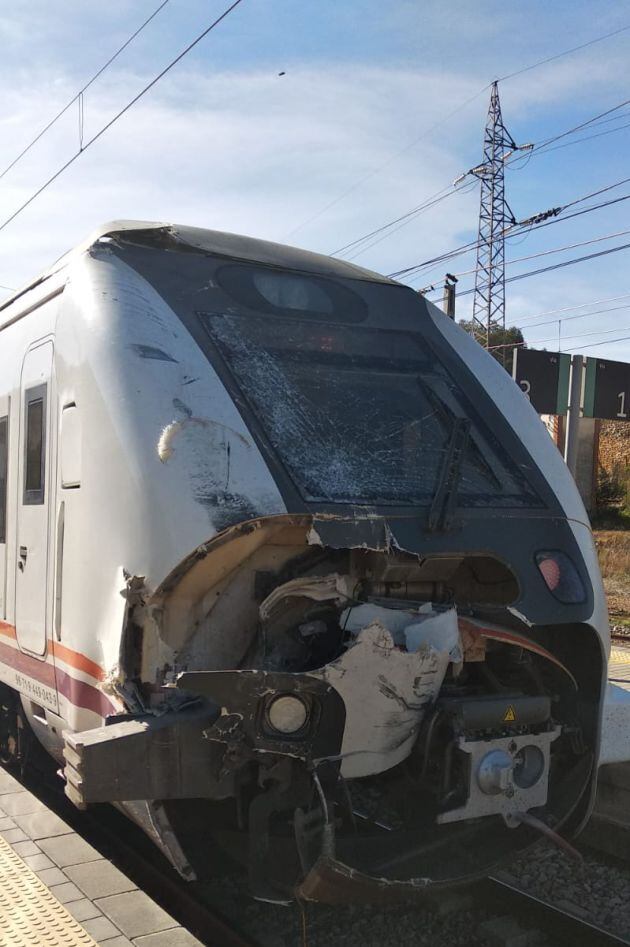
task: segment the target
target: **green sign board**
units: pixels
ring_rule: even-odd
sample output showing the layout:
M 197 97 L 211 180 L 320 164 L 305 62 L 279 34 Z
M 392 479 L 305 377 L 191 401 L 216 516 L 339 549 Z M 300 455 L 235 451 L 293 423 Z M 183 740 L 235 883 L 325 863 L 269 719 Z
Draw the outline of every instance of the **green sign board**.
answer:
M 567 413 L 571 356 L 563 353 L 541 351 L 524 348 L 515 348 L 513 360 L 513 377 L 539 414 L 563 415 Z
M 611 420 L 630 420 L 630 364 L 616 361 L 588 357 L 586 361 L 583 406 L 583 416 Z

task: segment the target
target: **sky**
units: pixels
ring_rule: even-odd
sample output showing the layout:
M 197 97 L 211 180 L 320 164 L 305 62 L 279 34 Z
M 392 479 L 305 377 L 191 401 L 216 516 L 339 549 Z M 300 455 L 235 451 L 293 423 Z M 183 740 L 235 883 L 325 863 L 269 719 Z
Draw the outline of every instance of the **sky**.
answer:
M 377 242 L 368 241 L 348 255 L 358 264 L 385 274 L 408 267 L 477 238 L 479 183 L 455 190 L 453 180 L 480 162 L 490 83 L 498 78 L 504 122 L 517 143 L 541 142 L 629 99 L 630 30 L 510 78 L 501 79 L 536 62 L 630 24 L 630 6 L 582 0 L 530 0 L 526 3 L 400 0 L 246 0 L 18 216 L 3 228 L 3 223 L 80 148 L 80 116 L 77 102 L 8 173 L 1 173 L 160 4 L 154 0 L 16 0 L 0 9 L 0 100 L 0 286 L 14 288 L 23 285 L 105 221 L 122 218 L 165 221 L 242 233 L 330 254 L 442 192 L 448 197 Z M 520 326 L 531 346 L 630 361 L 630 249 L 507 285 L 507 323 Z M 629 176 L 630 104 L 614 119 L 582 134 L 611 133 L 576 143 L 577 135 L 560 140 L 565 147 L 525 157 L 506 170 L 506 196 L 517 220 L 574 200 Z M 227 7 L 229 0 L 171 0 L 83 96 L 83 144 L 105 124 Z M 630 241 L 630 201 L 618 204 L 506 241 L 507 277 Z M 469 317 L 476 259 L 473 252 L 420 274 L 411 285 L 438 287 L 430 297 L 439 300 L 445 270 L 459 275 L 457 318 Z M 621 236 L 519 263 L 519 258 L 617 233 Z M 602 196 L 601 200 L 630 193 L 630 182 Z

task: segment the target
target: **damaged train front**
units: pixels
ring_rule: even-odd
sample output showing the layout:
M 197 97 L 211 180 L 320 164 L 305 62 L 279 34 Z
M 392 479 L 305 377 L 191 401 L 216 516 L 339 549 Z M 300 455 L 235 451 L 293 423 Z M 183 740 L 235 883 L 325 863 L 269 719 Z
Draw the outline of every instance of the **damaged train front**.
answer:
M 430 884 L 447 884 L 480 874 L 531 842 L 536 826 L 556 833 L 576 814 L 591 775 L 596 724 L 596 650 L 585 626 L 534 625 L 512 606 L 520 587 L 513 570 L 487 552 L 420 555 L 403 549 L 392 533 L 397 524 L 377 518 L 287 516 L 264 517 L 229 529 L 196 551 L 155 594 L 139 601 L 130 615 L 128 653 L 129 681 L 147 678 L 151 667 L 162 667 L 154 686 L 137 689 L 144 711 L 72 738 L 77 783 L 84 801 L 158 799 L 169 836 L 178 842 L 166 849 L 180 869 L 200 871 L 209 851 L 220 847 L 247 867 L 253 894 L 265 900 L 282 901 L 295 895 L 323 901 L 390 898 Z M 570 599 L 580 592 L 581 578 L 568 556 L 551 552 L 534 567 L 542 586 Z M 566 634 L 580 637 L 583 654 L 578 657 Z

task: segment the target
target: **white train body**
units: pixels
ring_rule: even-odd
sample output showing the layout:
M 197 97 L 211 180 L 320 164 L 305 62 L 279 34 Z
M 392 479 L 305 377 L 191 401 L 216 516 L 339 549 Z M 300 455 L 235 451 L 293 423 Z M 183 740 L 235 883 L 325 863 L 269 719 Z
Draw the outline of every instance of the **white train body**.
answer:
M 79 806 L 110 799 L 142 823 L 185 875 L 193 876 L 187 845 L 186 799 L 250 812 L 227 829 L 222 813 L 212 837 L 232 850 L 239 832 L 247 839 L 253 888 L 261 897 L 283 897 L 298 882 L 305 897 L 328 897 L 340 878 L 376 874 L 383 885 L 452 880 L 480 870 L 531 839 L 528 827 L 513 828 L 527 811 L 573 831 L 590 811 L 609 638 L 606 609 L 588 518 L 564 463 L 536 415 L 503 369 L 435 307 L 386 279 L 325 257 L 225 234 L 130 221 L 105 227 L 0 309 L 0 681 L 6 686 L 0 737 L 5 756 L 19 753 L 15 715 L 26 715 L 39 740 L 66 766 L 67 792 Z M 418 806 L 435 807 L 427 825 L 391 821 L 385 842 L 378 834 L 388 815 L 363 810 L 361 781 L 395 779 L 404 765 L 417 781 Z M 362 821 L 381 858 L 354 856 L 340 829 L 348 783 L 353 798 L 345 815 Z M 478 864 L 454 865 L 469 819 L 482 826 Z M 421 841 L 397 862 L 391 850 L 397 830 L 440 841 L 425 864 Z M 282 821 L 293 810 L 312 816 L 297 842 Z M 287 878 L 269 879 L 268 858 L 286 865 Z M 553 786 L 575 766 L 574 776 L 553 801 Z M 320 392 L 324 408 L 312 417 L 304 410 Z

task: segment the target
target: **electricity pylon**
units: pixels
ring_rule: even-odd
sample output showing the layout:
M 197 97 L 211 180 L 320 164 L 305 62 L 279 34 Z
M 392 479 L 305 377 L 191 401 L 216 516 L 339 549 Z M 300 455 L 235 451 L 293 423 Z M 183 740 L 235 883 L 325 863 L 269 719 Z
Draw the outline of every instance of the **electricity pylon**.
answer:
M 508 224 L 517 223 L 505 199 L 504 175 L 505 159 L 519 148 L 505 127 L 502 117 L 497 80 L 492 85 L 490 102 L 484 136 L 483 163 L 469 172 L 479 178 L 481 187 L 477 258 L 472 324 L 472 333 L 477 341 L 487 349 L 490 345 L 491 334 L 498 329 L 505 329 L 505 231 Z

